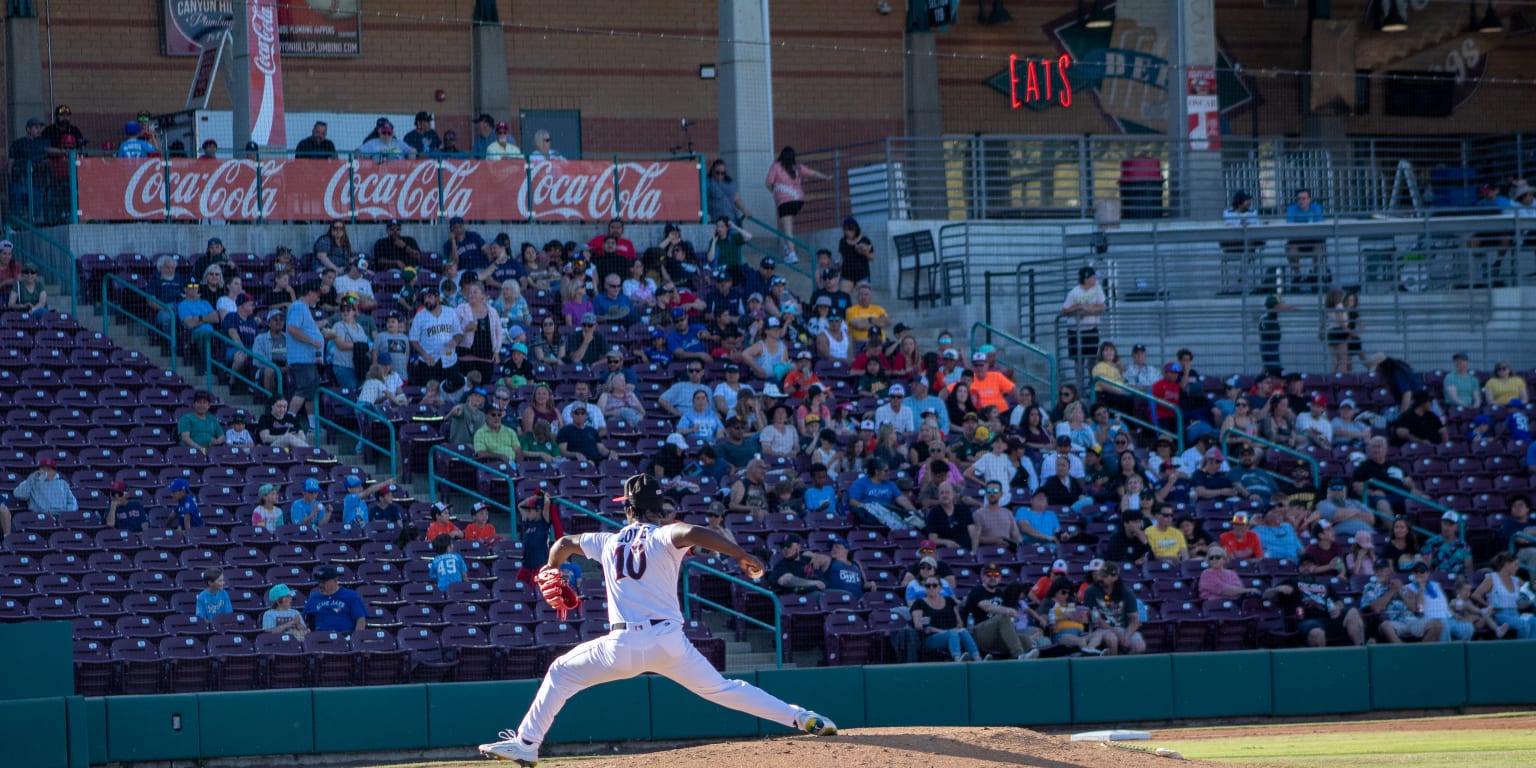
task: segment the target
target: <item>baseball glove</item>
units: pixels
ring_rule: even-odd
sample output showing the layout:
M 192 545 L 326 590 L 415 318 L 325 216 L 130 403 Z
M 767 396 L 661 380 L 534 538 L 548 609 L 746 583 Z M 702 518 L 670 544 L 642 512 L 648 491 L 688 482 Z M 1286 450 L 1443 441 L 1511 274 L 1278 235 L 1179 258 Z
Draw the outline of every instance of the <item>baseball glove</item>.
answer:
M 542 596 L 549 605 L 554 608 L 559 619 L 565 621 L 568 612 L 581 606 L 581 599 L 574 589 L 567 583 L 560 569 L 545 565 L 536 575 L 534 580 Z

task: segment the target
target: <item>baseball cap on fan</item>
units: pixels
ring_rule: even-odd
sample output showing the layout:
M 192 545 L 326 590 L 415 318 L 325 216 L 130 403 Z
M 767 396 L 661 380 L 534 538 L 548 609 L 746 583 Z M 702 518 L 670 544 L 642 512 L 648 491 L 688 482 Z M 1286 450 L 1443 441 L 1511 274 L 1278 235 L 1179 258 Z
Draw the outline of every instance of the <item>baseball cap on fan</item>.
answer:
M 624 495 L 611 499 L 617 502 L 629 502 L 637 508 L 657 507 L 665 500 L 659 481 L 653 476 L 649 474 L 637 474 L 629 477 L 624 483 Z

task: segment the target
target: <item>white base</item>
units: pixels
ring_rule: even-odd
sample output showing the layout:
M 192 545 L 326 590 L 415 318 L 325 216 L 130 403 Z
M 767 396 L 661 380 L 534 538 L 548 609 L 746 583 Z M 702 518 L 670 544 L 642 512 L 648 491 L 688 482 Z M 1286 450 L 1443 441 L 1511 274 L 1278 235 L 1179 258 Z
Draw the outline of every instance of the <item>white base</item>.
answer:
M 1135 741 L 1140 740 L 1150 740 L 1151 736 L 1150 732 L 1145 731 L 1116 729 L 1085 732 L 1072 735 L 1070 741 L 1079 742 Z

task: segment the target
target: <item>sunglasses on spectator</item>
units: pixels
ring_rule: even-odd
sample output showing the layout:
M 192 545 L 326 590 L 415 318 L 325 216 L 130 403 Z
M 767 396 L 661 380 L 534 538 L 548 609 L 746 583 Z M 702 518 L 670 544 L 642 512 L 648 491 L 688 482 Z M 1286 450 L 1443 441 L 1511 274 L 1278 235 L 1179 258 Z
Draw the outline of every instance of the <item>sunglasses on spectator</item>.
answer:
M 688 371 L 690 374 L 695 373 L 702 373 L 704 369 L 700 368 L 689 368 Z
M 26 275 L 34 275 L 38 273 L 35 269 L 27 268 L 21 271 L 21 274 Z
M 583 322 L 582 325 L 584 327 L 594 327 L 596 323 L 590 322 Z
M 925 587 L 931 589 L 936 588 L 940 588 L 941 584 L 937 582 L 930 582 L 924 584 Z

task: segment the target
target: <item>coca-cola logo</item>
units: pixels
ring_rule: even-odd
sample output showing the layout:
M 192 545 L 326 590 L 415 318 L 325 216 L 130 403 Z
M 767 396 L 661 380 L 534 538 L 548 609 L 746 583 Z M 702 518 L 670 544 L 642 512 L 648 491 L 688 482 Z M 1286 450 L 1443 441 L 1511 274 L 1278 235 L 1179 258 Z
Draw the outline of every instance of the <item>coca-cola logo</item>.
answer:
M 387 161 L 378 163 L 353 163 L 339 166 L 328 181 L 324 197 L 327 216 L 333 218 L 389 219 L 429 220 L 440 216 L 462 216 L 470 211 L 472 189 L 466 188 L 466 181 L 480 163 L 476 162 L 430 162 Z M 441 187 L 438 179 L 441 166 Z
M 131 176 L 123 194 L 123 205 L 128 217 L 134 219 L 159 219 L 169 214 L 172 218 L 210 220 L 252 220 L 269 217 L 275 212 L 279 185 L 278 178 L 286 163 L 282 161 L 262 161 L 259 173 L 254 162 L 246 160 L 199 161 L 188 164 L 166 164 L 153 160 L 142 163 Z
M 253 2 L 250 6 L 250 30 L 254 53 L 251 64 L 264 75 L 273 76 L 277 70 L 278 38 L 276 14 L 275 9 L 271 4 L 263 2 Z

